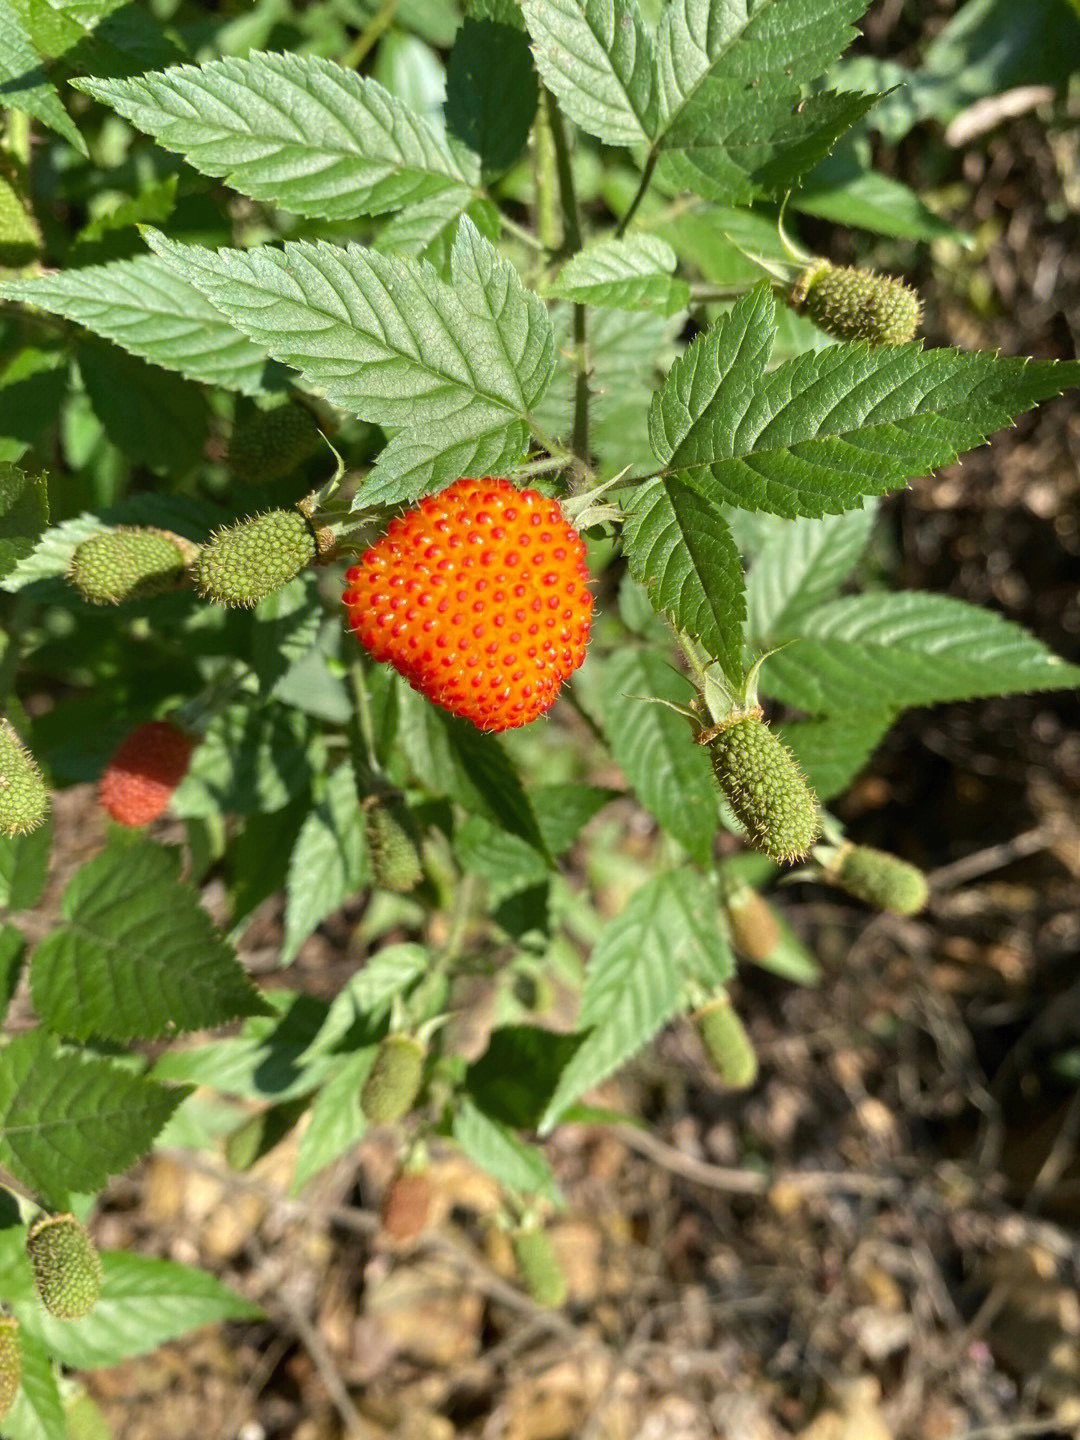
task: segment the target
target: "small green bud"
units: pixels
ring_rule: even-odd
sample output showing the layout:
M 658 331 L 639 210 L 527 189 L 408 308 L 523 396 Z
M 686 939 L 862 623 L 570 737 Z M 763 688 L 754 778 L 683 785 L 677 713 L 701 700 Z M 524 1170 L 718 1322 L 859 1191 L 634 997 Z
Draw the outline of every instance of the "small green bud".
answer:
M 205 598 L 230 607 L 250 607 L 281 588 L 303 570 L 317 555 L 316 539 L 308 522 L 297 510 L 275 510 L 218 531 L 202 549 L 195 569 L 199 592 Z
M 185 539 L 168 531 L 147 527 L 119 527 L 90 537 L 76 547 L 67 572 L 68 580 L 90 604 L 112 605 L 181 588 L 187 580 L 187 567 L 196 557 L 199 548 Z
M 401 800 L 391 796 L 373 796 L 364 806 L 365 834 L 376 884 L 383 888 L 403 893 L 412 890 L 422 877 L 423 873 L 410 812 Z
M 36 762 L 7 720 L 0 718 L 0 833 L 10 836 L 25 834 L 37 829 L 45 820 L 48 810 L 48 794 L 42 774 Z
M 229 442 L 228 467 L 231 477 L 241 483 L 269 483 L 288 475 L 312 455 L 318 448 L 320 437 L 314 417 L 303 405 L 285 404 L 268 411 L 258 411 L 237 425 Z
M 45 1216 L 36 1221 L 29 1231 L 26 1246 L 39 1296 L 48 1313 L 58 1319 L 78 1320 L 89 1314 L 99 1299 L 102 1278 L 101 1263 L 95 1247 L 85 1229 L 72 1214 Z
M 755 1083 L 758 1073 L 758 1063 L 753 1044 L 740 1018 L 732 1008 L 726 993 L 721 993 L 694 1015 L 695 1025 L 711 1061 L 724 1083 L 731 1088 L 740 1090 L 749 1088 Z
M 872 847 L 847 845 L 840 852 L 836 860 L 827 870 L 828 877 L 854 897 L 875 908 L 906 916 L 915 914 L 925 906 L 929 893 L 926 877 L 918 868 L 894 855 Z
M 760 709 L 735 715 L 723 724 L 701 734 L 698 742 L 710 744 L 715 775 L 735 814 L 745 828 L 750 844 L 780 863 L 803 858 L 820 832 L 818 803 L 793 755 L 761 718 Z
M 770 905 L 759 892 L 747 885 L 741 885 L 724 902 L 724 909 L 733 945 L 737 953 L 752 961 L 762 961 L 768 959 L 780 943 L 782 937 L 777 920 Z
M 896 278 L 853 267 L 839 267 L 822 260 L 807 269 L 796 283 L 789 298 L 793 310 L 805 312 L 827 333 L 841 340 L 852 341 L 864 340 L 875 345 L 894 345 L 912 341 L 921 320 L 921 302 L 916 292 Z
M 535 1225 L 525 1225 L 514 1231 L 511 1241 L 515 1261 L 525 1290 L 536 1303 L 546 1308 L 559 1308 L 565 1303 L 568 1290 L 567 1279 L 547 1232 Z
M 371 1124 L 387 1124 L 400 1120 L 411 1110 L 419 1092 L 423 1074 L 424 1052 L 420 1044 L 409 1035 L 395 1033 L 386 1036 L 380 1044 L 373 1063 L 361 1091 L 361 1109 Z
M 22 1374 L 23 1356 L 19 1321 L 14 1316 L 4 1315 L 0 1317 L 0 1421 L 4 1420 L 10 1411 L 19 1389 Z

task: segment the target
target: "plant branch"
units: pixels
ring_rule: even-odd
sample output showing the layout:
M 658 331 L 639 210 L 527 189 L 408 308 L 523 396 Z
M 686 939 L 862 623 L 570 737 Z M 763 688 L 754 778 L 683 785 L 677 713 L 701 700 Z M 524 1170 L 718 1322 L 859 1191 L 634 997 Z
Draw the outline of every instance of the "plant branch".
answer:
M 621 238 L 624 234 L 640 205 L 649 188 L 658 158 L 658 152 L 651 150 L 647 158 L 637 190 L 628 209 L 616 229 L 616 237 Z
M 367 25 L 352 44 L 341 62 L 346 68 L 357 69 L 392 22 L 400 0 L 383 0 L 383 3 Z

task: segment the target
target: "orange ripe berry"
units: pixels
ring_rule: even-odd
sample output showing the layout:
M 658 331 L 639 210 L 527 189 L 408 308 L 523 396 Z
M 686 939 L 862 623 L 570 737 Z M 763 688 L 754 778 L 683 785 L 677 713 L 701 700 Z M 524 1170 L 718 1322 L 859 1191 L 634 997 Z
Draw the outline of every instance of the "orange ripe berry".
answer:
M 155 721 L 141 724 L 127 736 L 114 753 L 99 783 L 99 801 L 108 814 L 119 823 L 130 826 L 141 826 L 157 818 L 165 811 L 173 794 L 187 772 L 196 741 L 170 722 Z
M 388 662 L 418 691 L 434 703 L 487 731 L 501 731 L 527 724 L 551 708 L 563 683 L 584 661 L 593 609 L 583 541 L 565 518 L 557 502 L 531 489 L 519 490 L 504 478 L 462 479 L 391 522 L 385 535 L 347 573 L 348 586 L 343 597 L 351 628 L 375 660 Z

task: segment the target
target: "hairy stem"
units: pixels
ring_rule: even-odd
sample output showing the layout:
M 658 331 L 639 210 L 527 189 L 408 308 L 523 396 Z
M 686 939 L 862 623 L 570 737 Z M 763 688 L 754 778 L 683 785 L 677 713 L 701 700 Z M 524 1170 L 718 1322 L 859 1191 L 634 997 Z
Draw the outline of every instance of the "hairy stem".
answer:
M 628 209 L 616 229 L 616 237 L 622 237 L 637 211 L 649 188 L 658 158 L 658 154 L 655 150 L 650 152 L 644 167 L 639 185 Z

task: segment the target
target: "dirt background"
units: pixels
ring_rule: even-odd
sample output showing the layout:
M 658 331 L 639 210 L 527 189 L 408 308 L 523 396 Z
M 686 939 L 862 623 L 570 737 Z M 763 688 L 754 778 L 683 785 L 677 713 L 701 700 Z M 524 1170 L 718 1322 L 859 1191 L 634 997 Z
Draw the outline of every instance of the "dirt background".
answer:
M 431 1193 L 413 1210 L 400 1190 L 388 1225 L 383 1213 L 402 1149 L 399 1132 L 378 1131 L 294 1199 L 287 1198 L 293 1154 L 288 1140 L 245 1175 L 230 1174 L 222 1158 L 158 1154 L 107 1191 L 94 1224 L 98 1241 L 204 1265 L 266 1308 L 265 1322 L 208 1329 L 86 1382 L 120 1440 L 377 1440 L 781 1440 L 1004 1440 L 1017 1435 L 1080 1436 L 1080 1096 L 1075 1083 L 1080 1042 L 1080 712 L 1067 693 L 910 712 L 838 809 L 855 838 L 900 852 L 931 872 L 932 903 L 917 919 L 876 918 L 812 886 L 779 890 L 775 901 L 825 966 L 818 989 L 801 989 L 745 967 L 735 994 L 761 1055 L 761 1079 L 748 1095 L 727 1095 L 712 1076 L 691 1026 L 680 1023 L 599 1098 L 644 1118 L 644 1130 L 564 1126 L 546 1148 L 570 1207 L 549 1226 L 571 1290 L 560 1311 L 539 1308 L 517 1284 L 493 1185 L 450 1151 L 432 1150 Z M 972 256 L 941 245 L 912 249 L 910 272 L 926 296 L 928 341 L 1068 358 L 1080 349 L 1080 157 L 1075 106 L 1003 121 L 951 154 L 924 126 L 880 162 L 918 186 L 931 144 L 939 186 L 950 186 L 949 217 L 979 237 Z M 1065 657 L 1080 661 L 1080 417 L 1074 397 L 1049 405 L 956 467 L 887 502 L 899 584 L 963 596 L 1025 623 Z M 307 945 L 288 983 L 331 994 L 352 965 L 349 914 Z M 900 4 L 873 7 L 865 47 L 904 58 L 951 8 L 922 5 L 922 36 Z M 86 790 L 62 795 L 58 828 L 73 864 L 101 841 Z M 646 857 L 654 841 L 629 803 L 615 808 L 627 852 Z M 275 937 L 270 913 L 247 937 L 252 965 Z

